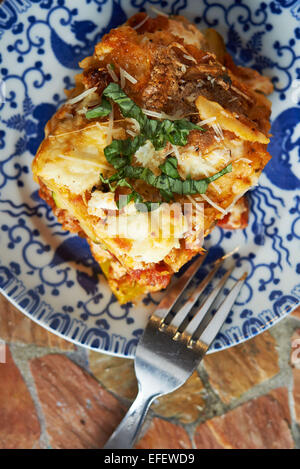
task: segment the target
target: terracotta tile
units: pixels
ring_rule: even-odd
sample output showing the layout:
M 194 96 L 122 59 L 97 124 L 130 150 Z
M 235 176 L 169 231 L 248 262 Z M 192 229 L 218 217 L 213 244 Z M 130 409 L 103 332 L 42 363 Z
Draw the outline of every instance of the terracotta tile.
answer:
M 222 448 L 227 449 L 287 449 L 294 448 L 294 442 L 290 430 L 290 417 L 288 403 L 288 392 L 286 388 L 277 388 L 266 395 L 252 400 L 220 417 L 216 417 L 198 426 L 196 430 L 194 439 L 197 448 L 204 449 Z
M 154 418 L 151 423 L 149 428 L 145 435 L 141 438 L 136 446 L 137 449 L 188 449 L 192 448 L 191 442 L 187 433 L 183 427 L 174 424 L 158 418 Z
M 300 306 L 296 308 L 291 314 L 291 316 L 296 317 L 298 319 L 300 319 Z
M 244 343 L 223 351 L 205 357 L 204 361 L 204 365 L 209 377 L 210 384 L 218 394 L 221 399 L 224 403 L 228 403 L 233 399 L 238 397 L 254 386 L 270 378 L 279 372 L 278 356 L 275 340 L 268 331 L 267 331 Z
M 133 360 L 114 357 L 93 351 L 89 351 L 89 363 L 90 369 L 93 374 L 105 387 L 107 389 L 125 398 L 132 399 L 137 395 L 137 382 L 134 371 Z
M 40 426 L 33 401 L 19 370 L 13 360 L 8 345 L 5 352 L 6 358 L 6 363 L 0 363 L 0 378 L 1 388 L 0 411 L 0 449 L 29 449 L 39 447 Z
M 58 449 L 64 449 L 101 448 L 120 421 L 125 411 L 119 402 L 109 393 L 100 386 L 95 379 L 63 355 L 53 354 L 32 360 L 31 367 L 46 423 L 46 428 L 52 447 Z
M 52 347 L 56 347 L 65 350 L 70 350 L 75 349 L 75 346 L 71 343 L 48 331 L 30 319 L 15 308 L 4 296 L 0 294 L 0 338 L 7 342 L 19 342 L 29 344 L 34 344 L 39 346 Z
M 152 407 L 153 411 L 158 414 L 165 417 L 175 417 L 181 422 L 186 423 L 190 423 L 196 420 L 201 412 L 205 404 L 203 397 L 203 393 L 204 387 L 196 371 L 184 385 L 177 390 L 170 394 L 160 397 Z

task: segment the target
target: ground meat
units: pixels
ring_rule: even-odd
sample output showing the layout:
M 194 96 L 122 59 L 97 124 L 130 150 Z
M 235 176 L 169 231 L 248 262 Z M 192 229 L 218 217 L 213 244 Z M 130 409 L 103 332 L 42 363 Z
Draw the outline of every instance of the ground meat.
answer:
M 161 289 L 166 288 L 170 281 L 171 275 L 173 273 L 169 267 L 163 262 L 155 265 L 151 268 L 147 269 L 141 269 L 131 270 L 129 273 L 130 277 L 136 281 L 141 285 L 148 285 L 155 286 L 159 285 Z
M 97 92 L 100 96 L 101 95 L 103 91 L 108 85 L 112 80 L 112 79 L 110 75 L 106 69 L 93 66 L 83 71 L 83 83 L 87 85 L 90 88 L 97 86 Z
M 53 198 L 52 193 L 48 187 L 40 180 L 40 187 L 39 194 L 41 198 L 45 200 L 47 204 L 51 207 L 54 214 L 62 225 L 63 229 L 70 232 L 75 233 L 82 237 L 86 237 L 85 233 L 82 230 L 78 220 L 70 215 L 67 210 L 62 209 L 56 206 L 55 202 Z
M 153 60 L 153 65 L 150 77 L 141 95 L 142 103 L 143 101 L 148 109 L 158 111 L 162 110 L 169 111 L 173 108 L 172 104 L 176 101 L 179 94 L 180 80 L 183 76 L 185 72 L 185 69 L 179 61 L 175 49 L 170 47 L 169 46 L 166 54 L 166 46 L 158 46 L 156 49 Z M 180 103 L 180 111 L 185 111 Z

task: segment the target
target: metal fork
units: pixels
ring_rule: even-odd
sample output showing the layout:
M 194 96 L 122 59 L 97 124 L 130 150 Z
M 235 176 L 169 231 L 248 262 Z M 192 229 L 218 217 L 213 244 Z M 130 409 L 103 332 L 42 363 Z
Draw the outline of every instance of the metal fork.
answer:
M 247 276 L 246 272 L 236 282 L 214 315 L 209 314 L 217 297 L 222 290 L 233 269 L 226 272 L 216 286 L 202 303 L 190 320 L 189 313 L 220 267 L 224 258 L 218 260 L 210 272 L 195 289 L 191 296 L 176 313 L 172 315 L 172 309 L 204 261 L 205 256 L 202 256 L 193 263 L 169 290 L 151 316 L 145 329 L 144 333 L 137 346 L 134 365 L 139 389 L 137 397 L 121 422 L 104 447 L 106 449 L 127 449 L 133 447 L 137 439 L 147 412 L 153 400 L 160 396 L 171 392 L 183 385 L 196 368 L 221 328 L 233 305 Z

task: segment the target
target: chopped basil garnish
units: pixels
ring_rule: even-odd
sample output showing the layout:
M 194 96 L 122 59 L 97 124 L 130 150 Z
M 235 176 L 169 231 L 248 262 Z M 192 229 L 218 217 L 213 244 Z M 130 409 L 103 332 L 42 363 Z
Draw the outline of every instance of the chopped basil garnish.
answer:
M 148 118 L 139 107 L 124 92 L 117 83 L 112 82 L 104 89 L 101 105 L 87 112 L 85 117 L 89 118 L 101 117 L 110 113 L 111 105 L 107 98 L 116 103 L 119 107 L 124 117 L 134 118 L 140 124 L 140 134 L 132 139 L 120 140 L 115 140 L 103 150 L 107 161 L 118 171 L 109 178 L 105 178 L 100 174 L 100 178 L 103 183 L 108 185 L 111 191 L 115 191 L 118 186 L 125 186 L 131 188 L 132 192 L 122 198 L 120 209 L 133 200 L 138 210 L 140 204 L 143 210 L 151 210 L 153 205 L 159 206 L 159 203 L 143 202 L 142 196 L 136 192 L 127 180 L 132 179 L 142 180 L 159 190 L 164 200 L 169 202 L 174 198 L 174 194 L 185 195 L 200 194 L 205 193 L 209 184 L 225 174 L 232 171 L 231 163 L 214 175 L 201 180 L 188 179 L 182 180 L 177 170 L 178 162 L 175 157 L 168 157 L 160 167 L 161 173 L 158 177 L 148 168 L 132 166 L 132 157 L 140 147 L 144 145 L 148 139 L 156 150 L 163 149 L 168 141 L 174 145 L 183 146 L 187 144 L 189 134 L 191 130 L 206 130 L 185 119 L 181 119 L 173 121 L 166 119 L 161 121 Z
M 111 113 L 112 108 L 110 102 L 106 99 L 102 97 L 102 100 L 100 105 L 86 112 L 86 118 L 89 119 L 95 118 L 98 117 L 102 117 L 106 116 Z
M 125 166 L 121 169 L 109 179 L 105 180 L 105 183 L 109 185 L 116 180 L 116 174 L 118 179 L 116 188 L 119 184 L 119 182 L 128 179 L 137 179 L 145 181 L 148 184 L 160 190 L 160 192 L 164 199 L 168 202 L 174 198 L 174 194 L 183 195 L 187 195 L 202 194 L 206 192 L 209 184 L 224 175 L 232 171 L 232 165 L 231 163 L 214 175 L 201 180 L 195 180 L 190 178 L 185 180 L 168 176 L 165 172 L 156 177 L 150 169 L 141 167 Z M 104 182 L 103 176 L 101 174 L 100 178 Z
M 103 90 L 103 95 L 118 104 L 123 116 L 125 117 L 134 118 L 140 124 L 140 135 L 144 136 L 145 140 L 150 140 L 154 146 L 156 150 L 163 149 L 168 141 L 175 145 L 185 146 L 187 143 L 188 136 L 190 131 L 195 129 L 204 131 L 204 129 L 196 125 L 185 119 L 181 119 L 173 121 L 166 119 L 162 121 L 149 119 L 143 112 L 124 92 L 117 83 L 112 82 Z

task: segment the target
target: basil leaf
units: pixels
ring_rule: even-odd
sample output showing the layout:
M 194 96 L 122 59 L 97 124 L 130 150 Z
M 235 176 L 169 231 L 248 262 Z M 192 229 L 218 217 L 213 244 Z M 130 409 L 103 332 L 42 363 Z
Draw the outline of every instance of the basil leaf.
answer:
M 178 163 L 178 162 L 176 157 L 170 157 L 166 159 L 164 163 L 159 166 L 159 167 L 163 173 L 167 174 L 166 175 L 176 179 L 180 179 L 180 176 L 177 169 Z
M 106 99 L 102 97 L 102 100 L 100 105 L 92 109 L 87 111 L 85 115 L 87 119 L 92 119 L 94 118 L 107 116 L 112 110 L 112 108 L 110 102 Z
M 206 178 L 209 184 L 210 183 L 214 181 L 220 177 L 227 173 L 232 172 L 232 165 L 230 162 L 224 169 L 217 173 L 211 176 Z
M 166 119 L 162 121 L 149 119 L 142 111 L 124 92 L 117 83 L 110 83 L 103 92 L 103 96 L 107 97 L 118 104 L 124 117 L 128 117 L 136 119 L 140 125 L 141 133 L 132 139 L 120 140 L 115 140 L 103 150 L 107 160 L 117 171 L 114 175 L 106 179 L 100 174 L 100 178 L 103 183 L 109 185 L 111 191 L 115 191 L 118 186 L 130 187 L 133 191 L 123 199 L 122 207 L 134 200 L 137 204 L 143 201 L 142 196 L 133 189 L 126 179 L 140 179 L 159 190 L 163 198 L 168 201 L 174 199 L 174 194 L 185 195 L 205 193 L 209 184 L 233 169 L 231 163 L 213 176 L 200 180 L 187 179 L 182 181 L 178 172 L 178 160 L 174 157 L 169 157 L 160 167 L 162 174 L 157 177 L 149 168 L 137 167 L 131 165 L 132 156 L 147 140 L 151 141 L 156 150 L 164 148 L 167 142 L 182 146 L 186 145 L 190 131 L 194 129 L 204 131 L 206 130 L 185 119 L 181 119 L 173 121 Z M 147 209 L 151 211 L 151 202 L 143 202 Z M 112 186 L 113 181 L 117 184 Z
M 103 95 L 113 100 L 117 104 L 118 104 L 122 113 L 124 117 L 128 117 L 136 119 L 142 127 L 143 127 L 147 118 L 140 108 L 126 95 L 122 89 L 117 83 L 111 82 L 105 89 L 103 92 Z
M 232 165 L 230 164 L 214 175 L 201 180 L 188 179 L 184 180 L 171 177 L 164 173 L 158 176 L 156 176 L 147 168 L 127 166 L 122 172 L 122 176 L 126 178 L 137 179 L 143 180 L 150 185 L 158 189 L 168 197 L 171 194 L 188 195 L 205 193 L 209 183 L 232 171 Z
M 163 198 L 166 202 L 169 202 L 174 199 L 174 197 L 173 193 L 162 189 L 160 189 L 160 193 Z
M 141 133 L 144 137 L 152 142 L 156 150 L 163 149 L 167 141 L 169 141 L 173 144 L 183 146 L 187 144 L 189 132 L 194 129 L 204 131 L 206 130 L 196 125 L 185 119 L 181 119 L 173 121 L 166 119 L 162 121 L 149 119 L 143 112 L 124 92 L 117 83 L 112 82 L 103 90 L 103 95 L 109 98 L 119 105 L 121 111 L 124 117 L 129 117 L 137 120 L 141 129 Z
M 119 210 L 120 210 L 126 206 L 127 205 L 128 205 L 131 200 L 132 194 L 131 192 L 130 194 L 122 195 L 116 202 L 116 204 Z
M 138 149 L 138 148 L 144 144 L 146 140 L 144 136 L 138 135 L 132 139 L 120 140 L 113 140 L 111 144 L 104 148 L 104 154 L 108 162 L 116 169 L 118 169 L 131 163 L 131 157 Z

